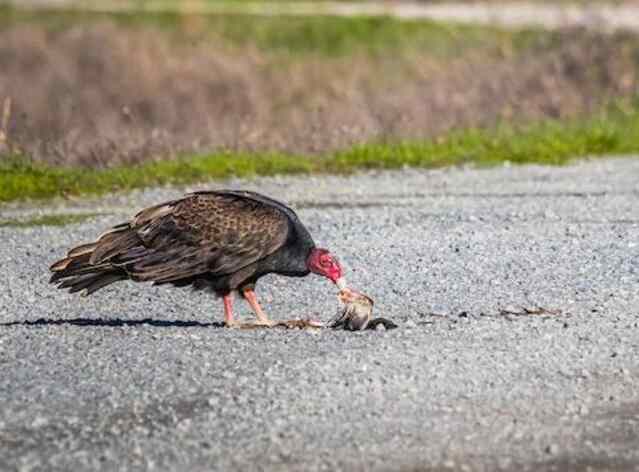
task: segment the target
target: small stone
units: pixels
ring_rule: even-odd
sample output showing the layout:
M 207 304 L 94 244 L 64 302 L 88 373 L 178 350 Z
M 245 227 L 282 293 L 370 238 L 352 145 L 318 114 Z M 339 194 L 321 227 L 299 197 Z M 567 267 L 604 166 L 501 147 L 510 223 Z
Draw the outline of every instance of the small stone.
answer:
M 545 448 L 545 452 L 550 455 L 556 455 L 559 451 L 559 446 L 556 444 L 550 444 Z
M 49 422 L 47 418 L 41 416 L 37 416 L 32 422 L 31 426 L 34 428 L 39 428 L 47 425 Z

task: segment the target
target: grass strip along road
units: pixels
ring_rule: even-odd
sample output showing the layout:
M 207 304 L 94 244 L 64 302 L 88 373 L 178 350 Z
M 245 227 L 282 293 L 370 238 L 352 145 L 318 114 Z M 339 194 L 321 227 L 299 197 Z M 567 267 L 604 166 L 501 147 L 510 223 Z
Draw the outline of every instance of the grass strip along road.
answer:
M 532 163 L 560 165 L 579 157 L 639 152 L 639 108 L 618 106 L 593 118 L 565 123 L 549 121 L 518 128 L 502 126 L 492 130 L 471 129 L 455 132 L 430 140 L 393 143 L 372 143 L 321 156 L 296 155 L 280 153 L 244 153 L 222 152 L 157 161 L 135 166 L 125 166 L 101 169 L 51 167 L 32 163 L 22 156 L 5 156 L 0 167 L 0 201 L 5 202 L 22 199 L 38 199 L 69 195 L 100 194 L 116 191 L 124 191 L 155 185 L 186 184 L 214 179 L 282 174 L 347 173 L 368 169 L 393 169 L 405 166 L 428 168 L 462 164 L 493 165 L 508 162 L 519 164 Z

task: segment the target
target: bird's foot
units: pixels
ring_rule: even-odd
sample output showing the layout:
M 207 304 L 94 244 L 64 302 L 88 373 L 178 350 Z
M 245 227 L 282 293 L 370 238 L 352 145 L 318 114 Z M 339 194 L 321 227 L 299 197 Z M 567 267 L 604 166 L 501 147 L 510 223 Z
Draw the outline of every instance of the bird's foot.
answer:
M 308 319 L 295 319 L 291 320 L 287 320 L 281 321 L 276 326 L 281 326 L 290 329 L 295 329 L 318 328 L 323 328 L 324 324 L 320 321 Z
M 225 320 L 224 325 L 227 328 L 245 329 L 258 328 L 266 327 L 267 328 L 273 327 L 278 325 L 278 322 L 272 321 L 268 319 L 258 319 L 254 321 L 246 322 L 234 319 L 232 320 Z
M 324 323 L 320 321 L 309 319 L 300 319 L 275 321 L 267 319 L 263 320 L 257 320 L 250 322 L 242 322 L 238 320 L 225 321 L 225 328 L 245 329 L 274 328 L 301 329 L 310 328 L 321 328 L 325 327 Z
M 235 320 L 230 323 L 225 321 L 225 327 L 229 328 L 244 329 L 270 328 L 273 327 L 278 326 L 278 323 L 267 319 L 265 320 L 259 320 L 248 322 L 243 322 Z
M 257 319 L 252 325 L 256 327 L 268 327 L 268 328 L 276 326 L 278 323 L 269 319 Z
M 224 325 L 225 328 L 239 328 L 241 327 L 243 323 L 237 320 L 225 320 Z

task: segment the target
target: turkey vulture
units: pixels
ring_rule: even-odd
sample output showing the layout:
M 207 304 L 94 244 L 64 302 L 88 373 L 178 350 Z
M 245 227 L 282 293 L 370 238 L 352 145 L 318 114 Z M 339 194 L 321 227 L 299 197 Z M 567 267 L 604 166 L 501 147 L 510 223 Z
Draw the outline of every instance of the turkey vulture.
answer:
M 316 247 L 312 238 L 293 210 L 284 204 L 261 194 L 245 191 L 220 190 L 195 192 L 178 199 L 144 209 L 128 222 L 117 225 L 99 236 L 95 242 L 81 245 L 70 250 L 65 258 L 54 263 L 50 268 L 53 273 L 50 282 L 74 292 L 82 291 L 85 296 L 117 281 L 129 279 L 138 282 L 152 281 L 156 284 L 171 284 L 178 287 L 191 286 L 197 289 L 209 289 L 223 298 L 226 326 L 237 324 L 233 317 L 232 294 L 236 290 L 247 300 L 260 324 L 269 326 L 273 324 L 262 310 L 255 295 L 254 288 L 258 278 L 270 273 L 298 277 L 305 276 L 312 272 L 328 278 L 342 290 L 346 285 L 339 262 L 328 250 Z

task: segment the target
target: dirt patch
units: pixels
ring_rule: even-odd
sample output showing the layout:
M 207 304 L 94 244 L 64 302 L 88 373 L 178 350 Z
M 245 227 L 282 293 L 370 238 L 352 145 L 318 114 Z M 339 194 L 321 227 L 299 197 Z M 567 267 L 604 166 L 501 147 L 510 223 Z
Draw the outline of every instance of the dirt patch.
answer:
M 592 111 L 613 97 L 632 97 L 638 86 L 639 45 L 633 37 L 620 35 L 599 35 L 582 31 L 565 32 L 553 43 L 532 47 L 523 52 L 475 53 L 450 61 L 437 60 L 426 52 L 413 54 L 323 58 L 308 55 L 291 60 L 274 57 L 251 47 L 231 48 L 213 42 L 177 43 L 167 35 L 152 29 L 133 29 L 107 22 L 79 25 L 65 31 L 50 31 L 38 25 L 15 26 L 0 32 L 0 102 L 10 98 L 10 112 L 2 131 L 6 136 L 3 150 L 22 151 L 46 163 L 100 167 L 177 155 L 182 152 L 201 152 L 223 149 L 246 151 L 265 150 L 316 154 L 374 140 L 387 141 L 435 136 L 457 127 L 488 126 L 505 119 L 512 122 L 572 116 Z

